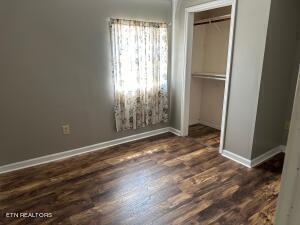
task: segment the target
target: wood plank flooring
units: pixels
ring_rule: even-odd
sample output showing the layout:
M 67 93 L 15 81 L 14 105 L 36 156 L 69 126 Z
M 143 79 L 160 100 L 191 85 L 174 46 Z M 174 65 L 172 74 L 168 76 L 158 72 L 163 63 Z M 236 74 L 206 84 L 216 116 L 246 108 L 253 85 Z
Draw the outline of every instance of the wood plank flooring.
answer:
M 272 224 L 280 183 L 280 178 L 283 161 L 283 155 L 278 155 L 269 161 L 254 169 L 249 169 L 225 158 L 218 154 L 217 149 L 219 142 L 219 131 L 200 125 L 190 127 L 190 137 L 178 137 L 171 134 L 166 134 L 67 159 L 22 170 L 0 175 L 0 224 L 59 224 L 74 225 L 97 224 L 147 225 L 154 224 L 167 225 L 171 224 L 234 225 L 267 225 Z M 48 212 L 53 214 L 51 218 L 6 218 L 4 214 L 17 212 Z

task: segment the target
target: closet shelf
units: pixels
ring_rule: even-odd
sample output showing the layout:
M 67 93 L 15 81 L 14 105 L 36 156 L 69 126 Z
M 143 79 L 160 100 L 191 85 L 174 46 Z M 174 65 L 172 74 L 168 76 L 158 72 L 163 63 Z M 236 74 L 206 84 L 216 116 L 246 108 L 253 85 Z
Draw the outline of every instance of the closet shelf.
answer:
M 228 14 L 226 15 L 210 18 L 199 20 L 194 22 L 194 26 L 213 23 L 219 22 L 226 21 L 231 19 L 231 14 Z
M 194 73 L 193 72 L 192 77 L 196 78 L 209 79 L 217 80 L 221 80 L 225 81 L 226 80 L 226 76 L 225 74 L 209 73 Z

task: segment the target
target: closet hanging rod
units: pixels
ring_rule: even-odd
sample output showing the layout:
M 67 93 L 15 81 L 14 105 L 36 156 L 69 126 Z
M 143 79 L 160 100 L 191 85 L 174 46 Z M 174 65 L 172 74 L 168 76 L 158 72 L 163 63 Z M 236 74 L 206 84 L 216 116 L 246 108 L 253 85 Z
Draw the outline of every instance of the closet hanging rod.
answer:
M 199 20 L 194 22 L 194 26 L 207 24 L 219 22 L 226 21 L 231 19 L 231 14 L 227 14 L 229 15 L 220 16 L 206 19 Z
M 221 80 L 225 81 L 226 80 L 226 76 L 225 74 L 211 73 L 205 73 L 201 72 L 203 73 L 196 72 L 198 73 L 194 73 L 193 72 L 192 77 L 196 78 L 209 79 L 217 80 Z

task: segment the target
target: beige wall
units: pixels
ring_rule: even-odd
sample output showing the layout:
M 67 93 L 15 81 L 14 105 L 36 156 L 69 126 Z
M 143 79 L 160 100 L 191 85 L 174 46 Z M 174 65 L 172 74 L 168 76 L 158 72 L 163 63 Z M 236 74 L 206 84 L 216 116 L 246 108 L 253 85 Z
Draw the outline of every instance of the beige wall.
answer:
M 223 108 L 224 90 L 225 84 L 224 86 L 225 81 L 214 80 L 204 79 L 203 81 L 202 90 L 200 111 L 200 115 L 199 119 L 200 123 L 219 129 L 221 129 L 222 110 Z
M 207 24 L 199 26 L 195 26 L 194 28 L 192 58 L 192 73 L 197 72 L 208 72 L 224 74 L 226 73 L 227 58 L 229 38 L 230 21 L 220 22 L 211 24 Z
M 210 72 L 222 74 L 226 73 L 227 58 L 230 26 L 230 21 L 225 21 L 212 24 L 207 24 L 194 27 L 192 66 L 192 73 L 197 72 Z M 220 130 L 221 126 L 225 81 L 208 80 L 192 77 L 191 84 L 190 107 L 190 124 L 202 123 L 206 125 L 210 125 Z
M 198 78 L 192 78 L 192 80 L 190 90 L 191 97 L 190 100 L 189 125 L 191 125 L 198 124 L 200 121 L 200 116 L 201 110 L 202 104 L 201 106 L 202 98 L 202 89 L 203 80 Z
M 227 59 L 228 49 L 229 37 L 230 25 L 230 21 L 223 21 L 225 22 L 221 22 L 205 25 L 206 26 L 205 49 L 204 48 L 205 54 L 203 66 L 203 70 L 206 72 L 212 72 L 216 73 L 225 74 L 226 73 Z
M 206 51 L 205 48 L 207 44 L 206 35 L 207 26 L 205 25 L 201 26 L 194 26 L 193 39 L 192 61 L 192 73 L 197 72 L 204 72 L 204 64 Z
M 205 39 L 206 27 L 204 26 L 194 26 L 193 41 L 192 62 L 192 73 L 196 72 L 200 72 L 203 71 L 203 66 L 205 54 Z M 192 78 L 191 83 L 191 91 L 190 89 L 191 95 L 190 101 L 189 124 L 192 125 L 197 124 L 201 121 L 199 120 L 200 116 L 201 102 L 202 88 L 202 80 L 197 78 Z
M 204 11 L 205 12 L 196 12 L 195 15 L 194 19 L 195 21 L 208 18 L 221 16 L 231 14 L 231 6 L 228 6 L 220 8 Z
M 1 106 L 0 115 L 0 165 L 6 164 L 89 145 L 167 126 L 169 124 L 164 124 L 140 130 L 116 133 L 115 129 L 113 109 L 113 86 L 111 70 L 108 17 L 135 19 L 170 22 L 172 14 L 171 0 L 46 0 L 42 1 L 38 0 L 1 0 L 0 5 L 0 99 Z M 62 136 L 61 124 L 71 124 L 71 135 Z
M 191 86 L 190 107 L 190 111 L 189 124 L 191 125 L 199 123 L 213 127 L 219 129 L 221 128 L 221 124 L 224 95 L 224 89 L 225 85 L 224 81 L 217 80 L 213 80 L 197 78 L 192 78 Z

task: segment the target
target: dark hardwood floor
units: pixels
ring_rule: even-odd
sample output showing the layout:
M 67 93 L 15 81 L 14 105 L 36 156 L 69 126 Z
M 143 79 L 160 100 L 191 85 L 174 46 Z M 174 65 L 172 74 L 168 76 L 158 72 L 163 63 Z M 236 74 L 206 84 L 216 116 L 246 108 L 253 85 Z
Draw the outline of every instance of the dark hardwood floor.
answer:
M 280 178 L 283 161 L 283 155 L 278 155 L 269 161 L 253 169 L 249 169 L 225 158 L 218 154 L 217 148 L 219 144 L 219 131 L 199 125 L 190 127 L 190 136 L 184 138 L 166 134 L 114 147 L 96 152 L 86 154 L 55 162 L 0 175 L 0 209 L 1 213 L 0 224 L 76 224 L 80 225 L 89 224 L 131 224 L 141 225 L 156 224 L 167 225 L 171 224 L 236 225 L 265 225 L 272 224 L 280 183 Z M 51 218 L 5 218 L 5 213 L 16 212 L 48 212 L 53 214 Z

